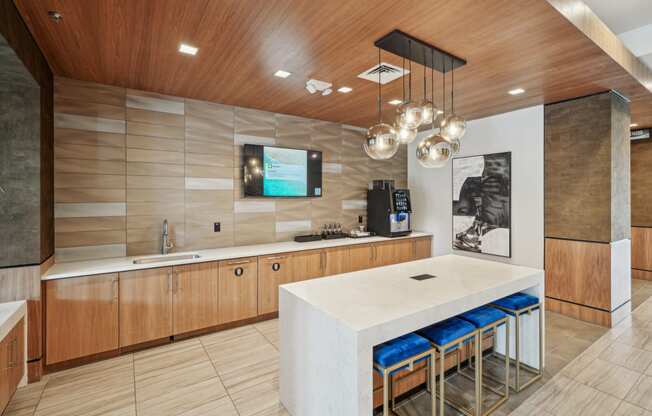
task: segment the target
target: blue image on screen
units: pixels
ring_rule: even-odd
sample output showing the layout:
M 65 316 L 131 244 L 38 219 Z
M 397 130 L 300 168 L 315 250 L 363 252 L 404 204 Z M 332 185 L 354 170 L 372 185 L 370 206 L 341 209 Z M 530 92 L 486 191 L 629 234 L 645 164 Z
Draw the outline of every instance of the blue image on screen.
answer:
M 267 196 L 292 197 L 299 196 L 307 196 L 307 151 L 302 150 L 268 147 L 264 147 L 263 157 L 264 169 L 263 194 Z

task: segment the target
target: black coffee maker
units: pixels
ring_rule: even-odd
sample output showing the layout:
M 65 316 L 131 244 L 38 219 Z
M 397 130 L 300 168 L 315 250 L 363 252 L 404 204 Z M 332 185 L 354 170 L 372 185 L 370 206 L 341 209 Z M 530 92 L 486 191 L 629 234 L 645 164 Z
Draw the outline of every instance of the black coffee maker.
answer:
M 368 230 L 378 235 L 388 237 L 396 237 L 408 235 L 412 232 L 411 227 L 411 209 L 410 194 L 408 189 L 394 189 L 394 180 L 374 180 L 372 183 L 367 195 L 367 210 Z

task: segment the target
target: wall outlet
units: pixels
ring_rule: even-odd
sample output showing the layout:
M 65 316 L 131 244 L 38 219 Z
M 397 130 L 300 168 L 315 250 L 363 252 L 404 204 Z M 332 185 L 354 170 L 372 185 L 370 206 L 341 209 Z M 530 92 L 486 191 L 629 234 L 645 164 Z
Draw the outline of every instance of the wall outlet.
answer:
M 360 215 L 358 217 L 358 223 L 361 224 L 363 223 L 363 217 L 364 216 Z
M 214 225 L 214 232 L 220 232 L 221 230 L 221 223 L 219 222 L 215 222 Z

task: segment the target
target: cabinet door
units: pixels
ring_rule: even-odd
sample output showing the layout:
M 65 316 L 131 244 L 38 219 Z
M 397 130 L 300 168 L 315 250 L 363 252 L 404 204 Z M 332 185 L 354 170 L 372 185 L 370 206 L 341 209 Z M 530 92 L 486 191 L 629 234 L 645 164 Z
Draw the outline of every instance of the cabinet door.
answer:
M 310 251 L 305 251 L 293 253 L 292 258 L 294 277 L 295 282 L 321 277 L 324 275 L 324 259 L 322 254 L 322 250 L 308 250 Z
M 12 362 L 11 342 L 11 338 L 8 334 L 3 340 L 0 340 L 0 414 L 8 403 L 13 393 L 11 385 L 12 379 L 11 381 L 12 370 L 11 366 Z
M 173 334 L 179 334 L 218 325 L 218 272 L 219 268 L 217 262 L 207 262 L 173 267 Z
M 258 300 L 258 291 L 257 258 L 252 258 L 224 261 L 220 262 L 219 267 L 219 287 L 218 291 L 219 297 L 218 305 L 219 309 L 219 323 L 226 323 L 254 317 L 257 316 Z
M 377 267 L 389 265 L 395 263 L 395 251 L 394 242 L 389 242 L 377 243 L 373 245 L 374 252 L 373 261 L 374 266 Z
M 323 250 L 322 257 L 323 255 L 323 276 L 329 276 L 348 272 L 350 269 L 349 247 L 343 247 L 341 248 L 331 248 Z
M 125 272 L 120 274 L 120 346 L 123 347 L 172 336 L 172 267 Z
M 13 347 L 11 351 L 13 355 L 12 364 L 13 366 L 11 370 L 12 371 L 11 378 L 12 382 L 11 386 L 12 388 L 11 393 L 12 395 L 23 377 L 25 368 L 26 357 L 25 356 L 25 336 L 24 319 L 21 319 L 12 331 L 12 335 Z
M 280 285 L 293 282 L 294 277 L 292 268 L 293 263 L 289 254 L 284 255 L 260 257 L 258 263 L 258 314 L 262 315 L 278 311 L 278 287 Z
M 51 364 L 99 353 L 118 349 L 118 274 L 106 274 L 100 275 L 45 281 L 45 305 L 46 333 L 45 344 L 46 364 Z
M 431 239 L 432 238 L 428 237 L 421 238 L 415 239 L 415 259 L 422 259 L 431 257 Z
M 360 244 L 351 246 L 349 250 L 350 264 L 350 271 L 357 271 L 366 269 L 374 267 L 373 264 L 373 258 L 374 250 L 371 244 Z
M 416 248 L 414 239 L 403 239 L 393 242 L 393 264 L 397 263 L 401 263 L 411 261 L 415 258 Z

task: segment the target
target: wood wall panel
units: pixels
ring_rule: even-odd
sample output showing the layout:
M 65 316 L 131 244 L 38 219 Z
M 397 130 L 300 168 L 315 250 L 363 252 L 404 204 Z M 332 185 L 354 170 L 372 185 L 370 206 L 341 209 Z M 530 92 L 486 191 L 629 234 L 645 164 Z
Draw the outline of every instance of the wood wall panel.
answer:
M 612 310 L 611 299 L 611 249 L 610 244 L 584 242 L 546 238 L 545 247 L 546 296 L 552 298 L 603 310 L 608 312 Z
M 633 269 L 648 271 L 652 272 L 652 228 L 636 227 L 632 227 L 632 256 L 631 263 Z
M 358 216 L 366 217 L 366 191 L 369 180 L 381 178 L 395 179 L 397 187 L 407 186 L 407 153 L 404 148 L 389 162 L 373 162 L 362 151 L 363 130 L 339 124 L 200 101 L 61 78 L 57 78 L 55 87 L 58 117 L 66 122 L 56 129 L 55 194 L 57 205 L 57 262 L 95 258 L 156 253 L 160 251 L 162 222 L 167 217 L 176 251 L 291 240 L 295 235 L 318 230 L 326 223 L 341 223 L 346 230 L 358 225 Z M 323 197 L 307 199 L 265 199 L 245 198 L 241 184 L 241 155 L 243 143 L 262 143 L 323 151 Z M 212 226 L 220 222 L 220 233 L 215 233 Z
M 652 176 L 649 171 L 652 165 L 652 140 L 639 140 L 631 142 L 631 221 L 633 227 L 652 227 L 652 191 Z

